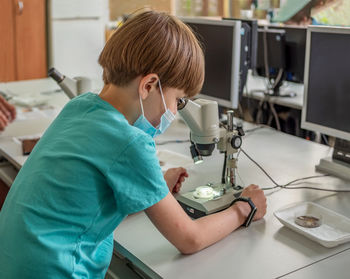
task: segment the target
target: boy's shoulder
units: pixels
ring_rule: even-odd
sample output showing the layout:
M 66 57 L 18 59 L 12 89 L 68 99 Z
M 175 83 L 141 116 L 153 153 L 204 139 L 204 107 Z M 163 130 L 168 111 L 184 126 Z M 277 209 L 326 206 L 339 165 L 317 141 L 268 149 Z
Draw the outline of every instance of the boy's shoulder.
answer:
M 65 127 L 71 123 L 75 128 L 77 133 L 80 134 L 79 130 L 86 133 L 86 136 L 93 135 L 106 144 L 112 144 L 120 147 L 124 146 L 135 151 L 145 149 L 155 149 L 155 144 L 153 138 L 140 129 L 130 124 L 124 116 L 123 114 L 110 104 L 102 99 L 97 94 L 91 93 L 86 93 L 79 96 L 70 101 L 63 110 L 60 123 L 64 125 Z

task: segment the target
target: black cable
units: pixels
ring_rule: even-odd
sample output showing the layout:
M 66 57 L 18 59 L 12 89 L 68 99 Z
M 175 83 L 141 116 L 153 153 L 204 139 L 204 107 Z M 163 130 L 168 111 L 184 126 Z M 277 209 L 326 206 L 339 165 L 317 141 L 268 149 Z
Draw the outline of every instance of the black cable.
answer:
M 242 152 L 243 153 L 245 154 L 247 158 L 251 160 L 254 164 L 256 164 L 261 171 L 278 187 L 280 187 L 280 184 L 277 183 L 263 168 L 263 167 L 247 154 L 243 149 L 244 148 L 240 148 Z
M 294 187 L 286 186 L 281 187 L 284 189 L 306 189 L 322 191 L 332 192 L 343 193 L 350 193 L 350 190 L 343 189 L 339 190 L 335 189 L 331 189 L 315 187 L 307 186 L 300 186 Z
M 350 191 L 350 190 L 344 189 L 336 190 L 338 189 L 330 189 L 315 187 L 300 186 L 292 187 L 290 185 L 298 181 L 302 181 L 304 180 L 316 178 L 330 176 L 327 174 L 310 176 L 296 179 L 289 182 L 283 185 L 278 184 L 262 167 L 260 164 L 259 164 L 253 159 L 241 148 L 240 149 L 247 157 L 249 159 L 260 168 L 263 172 L 275 185 L 276 186 L 270 187 L 261 188 L 263 191 L 277 189 L 275 188 L 287 189 L 291 190 L 292 189 L 306 189 L 324 191 L 330 192 L 345 193 L 349 193 Z
M 288 187 L 289 185 L 293 185 L 293 183 L 300 181 L 302 181 L 310 179 L 324 177 L 329 176 L 331 175 L 325 174 L 321 175 L 318 175 L 306 177 L 296 179 L 289 182 L 283 185 L 262 188 L 262 190 L 270 190 L 278 188 L 287 189 L 291 189 L 295 187 Z
M 260 125 L 254 128 L 249 129 L 244 131 L 246 133 L 250 133 L 263 128 L 271 128 L 271 127 L 264 125 Z
M 240 148 L 237 154 L 236 160 L 238 160 L 239 156 L 241 152 L 241 150 Z
M 265 27 L 265 29 L 263 33 L 263 44 L 264 52 L 263 50 L 264 58 L 264 66 L 265 74 L 270 84 L 271 80 L 270 82 L 269 70 L 268 57 L 267 40 L 267 35 L 266 31 L 267 27 Z
M 329 146 L 329 144 L 328 140 L 324 134 L 321 134 L 321 136 L 327 146 Z
M 288 184 L 282 185 L 285 187 L 290 185 L 296 182 L 303 180 L 311 179 L 320 177 L 331 176 L 328 174 L 324 174 L 322 175 L 318 175 L 310 176 L 302 178 L 296 179 L 287 183 Z
M 226 173 L 226 164 L 227 156 L 227 152 L 225 152 L 224 161 L 222 173 L 221 183 L 224 184 L 226 183 L 225 175 Z
M 278 188 L 282 188 L 282 186 L 275 186 L 271 187 L 265 187 L 260 189 L 264 191 L 271 190 Z
M 171 143 L 183 143 L 190 142 L 190 140 L 170 140 L 166 141 L 156 142 L 156 145 L 163 145 Z

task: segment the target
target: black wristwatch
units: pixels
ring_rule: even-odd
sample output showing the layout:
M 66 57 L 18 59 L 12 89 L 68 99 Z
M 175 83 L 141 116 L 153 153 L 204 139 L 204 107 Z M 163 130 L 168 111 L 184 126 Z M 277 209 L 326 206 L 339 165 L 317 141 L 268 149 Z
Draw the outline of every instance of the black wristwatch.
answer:
M 239 197 L 232 201 L 231 206 L 235 203 L 239 201 L 248 202 L 251 208 L 251 211 L 243 225 L 246 227 L 248 227 L 252 221 L 254 216 L 255 216 L 257 209 L 257 208 L 249 197 Z

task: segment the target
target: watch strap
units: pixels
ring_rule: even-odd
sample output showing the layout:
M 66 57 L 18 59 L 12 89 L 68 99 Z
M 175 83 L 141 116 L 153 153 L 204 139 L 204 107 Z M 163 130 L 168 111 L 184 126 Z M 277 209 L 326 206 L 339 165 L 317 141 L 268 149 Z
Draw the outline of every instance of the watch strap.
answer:
M 248 197 L 239 197 L 235 199 L 234 199 L 231 204 L 230 206 L 239 201 L 246 202 L 250 205 L 251 209 L 251 211 L 247 217 L 246 221 L 242 224 L 246 227 L 248 227 L 251 223 L 256 213 L 257 209 L 257 208 L 250 198 Z

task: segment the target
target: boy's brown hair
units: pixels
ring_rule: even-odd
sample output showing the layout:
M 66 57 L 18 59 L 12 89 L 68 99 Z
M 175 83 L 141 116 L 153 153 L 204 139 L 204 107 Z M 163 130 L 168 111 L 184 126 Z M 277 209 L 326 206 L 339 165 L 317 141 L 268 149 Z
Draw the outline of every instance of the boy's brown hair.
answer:
M 99 62 L 103 69 L 103 77 L 105 84 L 113 84 L 117 86 L 125 86 L 135 78 L 140 75 L 144 76 L 151 73 L 157 74 L 164 88 L 170 87 L 183 90 L 189 98 L 200 92 L 204 79 L 204 57 L 202 49 L 193 33 L 188 26 L 175 17 L 167 14 L 153 11 L 146 11 L 130 17 L 121 27 L 120 26 L 106 44 L 99 58 Z

